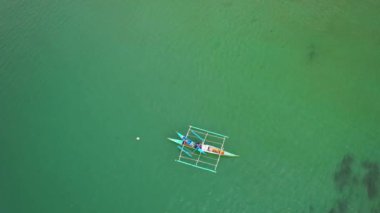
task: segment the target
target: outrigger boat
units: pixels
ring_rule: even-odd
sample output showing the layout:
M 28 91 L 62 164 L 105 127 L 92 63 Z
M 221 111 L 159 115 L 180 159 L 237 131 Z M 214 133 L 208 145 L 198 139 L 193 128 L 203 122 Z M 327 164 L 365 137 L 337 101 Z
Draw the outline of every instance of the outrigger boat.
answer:
M 202 169 L 216 173 L 216 169 L 218 165 L 221 156 L 234 157 L 238 157 L 238 155 L 233 154 L 224 150 L 224 143 L 228 137 L 224 135 L 206 130 L 194 126 L 190 126 L 185 136 L 178 132 L 176 133 L 180 139 L 167 138 L 171 141 L 179 145 L 177 147 L 180 151 L 179 158 L 175 161 L 182 163 L 198 168 Z M 188 150 L 188 148 L 192 149 L 193 151 Z M 199 140 L 196 142 L 193 140 Z

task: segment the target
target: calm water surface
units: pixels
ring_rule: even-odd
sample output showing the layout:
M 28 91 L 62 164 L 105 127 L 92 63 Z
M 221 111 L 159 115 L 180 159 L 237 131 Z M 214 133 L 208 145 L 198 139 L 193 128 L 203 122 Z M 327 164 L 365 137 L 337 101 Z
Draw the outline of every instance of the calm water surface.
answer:
M 4 0 L 0 9 L 0 212 L 223 212 L 380 212 L 380 59 L 380 3 L 374 0 L 358 1 L 246 1 L 117 1 L 36 1 Z M 174 163 L 179 150 L 165 138 L 175 136 L 175 131 L 185 131 L 190 124 L 228 135 L 227 150 L 240 155 L 237 159 L 222 159 L 216 175 Z

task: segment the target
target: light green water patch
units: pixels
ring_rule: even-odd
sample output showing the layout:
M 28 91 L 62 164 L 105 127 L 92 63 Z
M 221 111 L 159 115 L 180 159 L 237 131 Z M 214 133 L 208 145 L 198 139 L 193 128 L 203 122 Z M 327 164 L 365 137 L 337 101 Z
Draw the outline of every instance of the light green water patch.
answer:
M 351 1 L 326 2 L 278 1 L 239 1 L 148 2 L 128 1 L 94 2 L 17 2 L 5 2 L 1 9 L 0 58 L 0 95 L 2 102 L 0 113 L 1 143 L 0 185 L 5 195 L 0 200 L 0 210 L 8 212 L 118 212 L 122 211 L 143 212 L 327 212 L 331 211 L 366 212 L 379 210 L 378 177 L 379 100 L 378 57 L 379 53 L 378 3 L 374 1 L 357 2 Z M 190 124 L 230 136 L 225 149 L 241 156 L 235 159 L 222 158 L 216 175 L 174 163 L 179 151 L 166 137 L 176 137 L 175 131 L 184 132 Z

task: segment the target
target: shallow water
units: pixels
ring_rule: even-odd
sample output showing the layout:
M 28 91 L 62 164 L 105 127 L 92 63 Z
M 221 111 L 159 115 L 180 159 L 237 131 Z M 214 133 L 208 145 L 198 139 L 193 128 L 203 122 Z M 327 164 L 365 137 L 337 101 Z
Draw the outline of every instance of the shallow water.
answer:
M 44 2 L 4 1 L 0 10 L 0 130 L 0 212 L 267 212 L 380 212 L 379 138 L 380 110 L 380 50 L 380 2 L 368 0 L 364 1 L 313 2 L 293 1 L 201 1 L 183 2 L 163 1 L 148 3 L 133 1 Z M 175 163 L 179 150 L 165 138 L 175 136 L 175 131 L 185 132 L 190 124 L 228 135 L 226 149 L 241 156 L 236 159 L 222 159 L 216 175 Z

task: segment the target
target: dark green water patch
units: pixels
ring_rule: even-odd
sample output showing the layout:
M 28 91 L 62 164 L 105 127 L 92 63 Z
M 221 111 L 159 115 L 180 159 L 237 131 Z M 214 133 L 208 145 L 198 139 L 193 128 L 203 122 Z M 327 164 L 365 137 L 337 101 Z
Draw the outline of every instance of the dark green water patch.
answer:
M 352 180 L 356 178 L 353 177 L 353 164 L 354 160 L 352 156 L 348 154 L 349 155 L 345 155 L 334 174 L 334 182 L 336 187 L 339 192 L 342 192 L 344 188 L 348 187 L 349 186 L 355 181 Z
M 311 44 L 308 48 L 307 54 L 308 62 L 310 62 L 314 61 L 315 58 L 317 54 L 316 52 L 316 48 L 314 44 Z
M 329 210 L 329 213 L 346 213 L 348 209 L 348 201 L 344 199 L 341 199 L 337 200 L 334 206 L 334 207 Z
M 366 170 L 366 173 L 364 177 L 363 178 L 363 183 L 367 190 L 368 197 L 369 199 L 373 199 L 377 197 L 378 195 L 378 188 L 380 177 L 379 168 L 379 164 L 375 162 L 367 161 L 365 161 L 362 163 L 362 167 Z
M 346 154 L 338 164 L 337 168 L 333 175 L 333 180 L 337 194 L 337 196 L 331 207 L 328 211 L 328 213 L 338 213 L 361 212 L 380 212 L 380 200 L 378 195 L 380 178 L 379 163 L 374 161 L 368 160 L 361 161 L 350 154 Z

